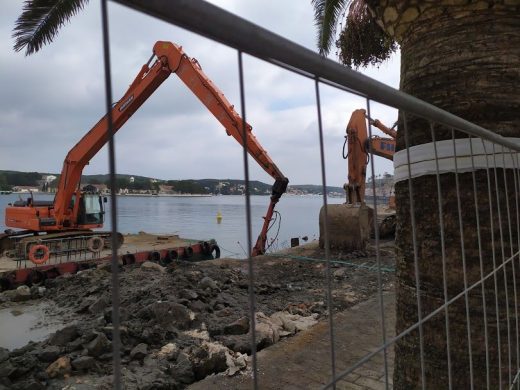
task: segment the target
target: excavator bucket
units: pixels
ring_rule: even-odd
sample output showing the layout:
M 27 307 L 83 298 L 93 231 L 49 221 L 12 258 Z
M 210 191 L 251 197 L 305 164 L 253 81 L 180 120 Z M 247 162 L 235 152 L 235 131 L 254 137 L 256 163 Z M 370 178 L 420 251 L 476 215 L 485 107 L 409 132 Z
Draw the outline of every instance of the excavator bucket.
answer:
M 327 207 L 327 231 L 330 248 L 349 251 L 358 250 L 364 250 L 370 238 L 371 233 L 373 229 L 373 222 L 374 214 L 373 210 L 364 204 L 359 204 L 355 205 L 349 204 L 329 204 Z M 325 246 L 325 209 L 323 206 L 320 211 L 319 220 L 319 228 L 320 232 L 319 245 L 322 250 Z

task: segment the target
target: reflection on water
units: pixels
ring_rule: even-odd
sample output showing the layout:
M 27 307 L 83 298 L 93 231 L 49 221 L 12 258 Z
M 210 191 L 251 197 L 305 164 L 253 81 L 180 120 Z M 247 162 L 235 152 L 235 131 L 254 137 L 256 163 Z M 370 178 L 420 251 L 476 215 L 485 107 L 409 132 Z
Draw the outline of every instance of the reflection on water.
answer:
M 61 327 L 63 324 L 49 323 L 44 312 L 46 305 L 42 303 L 34 305 L 23 305 L 0 310 L 0 347 L 6 348 L 11 350 L 25 346 L 30 341 L 41 341 Z

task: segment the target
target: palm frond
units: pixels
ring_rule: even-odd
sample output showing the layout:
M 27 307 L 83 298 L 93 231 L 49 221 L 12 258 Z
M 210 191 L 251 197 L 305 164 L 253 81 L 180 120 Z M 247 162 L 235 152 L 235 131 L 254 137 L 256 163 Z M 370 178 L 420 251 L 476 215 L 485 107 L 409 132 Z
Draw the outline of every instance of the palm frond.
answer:
M 341 33 L 335 45 L 340 49 L 339 57 L 341 62 L 349 67 L 365 67 L 369 65 L 377 65 L 389 58 L 393 52 L 397 49 L 397 44 L 394 38 L 386 34 L 381 27 L 377 24 L 368 7 L 367 1 L 353 1 L 350 5 L 345 27 Z
M 12 36 L 15 39 L 14 50 L 19 51 L 25 49 L 25 55 L 29 55 L 38 51 L 45 45 L 52 42 L 58 33 L 61 27 L 86 6 L 89 0 L 26 0 L 24 4 L 23 11 L 16 21 Z
M 342 12 L 352 2 L 348 0 L 312 0 L 311 2 L 314 8 L 314 16 L 315 24 L 318 30 L 317 37 L 319 53 L 323 55 L 328 54 L 335 37 L 338 20 Z

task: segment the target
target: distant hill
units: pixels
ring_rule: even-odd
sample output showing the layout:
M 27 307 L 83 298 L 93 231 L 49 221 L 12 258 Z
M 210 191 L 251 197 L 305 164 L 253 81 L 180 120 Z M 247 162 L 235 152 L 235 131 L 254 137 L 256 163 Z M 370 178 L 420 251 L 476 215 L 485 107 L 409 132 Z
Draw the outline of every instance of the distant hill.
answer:
M 245 194 L 245 181 L 236 179 L 202 179 L 193 181 L 199 184 L 204 188 L 208 190 L 209 193 L 226 195 L 233 194 Z M 250 194 L 255 195 L 269 195 L 271 192 L 271 185 L 258 181 L 249 181 Z
M 290 185 L 291 189 L 296 190 L 302 191 L 302 192 L 310 194 L 322 194 L 323 190 L 323 189 L 322 185 L 313 185 L 310 184 L 306 185 Z M 344 189 L 342 187 L 328 186 L 327 187 L 327 193 L 344 193 Z
M 22 172 L 14 171 L 0 170 L 0 190 L 11 190 L 13 186 L 29 186 L 40 187 L 42 184 L 42 177 L 49 174 L 34 172 Z
M 128 174 L 116 174 L 116 190 L 127 188 L 131 190 L 142 190 L 159 191 L 166 186 L 172 191 L 178 193 L 237 195 L 245 193 L 245 181 L 237 179 L 209 179 L 169 180 L 161 180 L 148 177 Z M 24 172 L 0 170 L 0 190 L 9 190 L 16 186 L 34 186 L 44 190 L 53 190 L 57 185 L 60 174 L 32 172 Z M 322 194 L 322 186 L 310 184 L 304 185 L 293 185 L 289 184 L 288 193 L 297 194 Z M 249 182 L 251 195 L 270 195 L 272 183 L 268 184 L 254 180 Z M 91 184 L 104 184 L 110 186 L 110 179 L 108 174 L 98 174 L 96 175 L 83 175 L 81 181 L 82 185 Z M 344 194 L 343 187 L 327 186 L 327 193 L 332 194 Z M 49 176 L 55 176 L 56 180 L 51 181 L 43 179 Z M 386 176 L 385 180 L 390 179 Z

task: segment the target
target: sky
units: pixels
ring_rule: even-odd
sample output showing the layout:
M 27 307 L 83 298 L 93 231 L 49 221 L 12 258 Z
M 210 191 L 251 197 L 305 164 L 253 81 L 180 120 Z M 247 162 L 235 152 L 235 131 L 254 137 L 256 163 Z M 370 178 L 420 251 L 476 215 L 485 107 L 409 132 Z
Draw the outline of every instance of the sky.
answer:
M 4 0 L 0 19 L 0 170 L 33 171 L 59 173 L 68 150 L 76 144 L 104 114 L 105 100 L 100 1 L 93 0 L 61 30 L 57 38 L 39 52 L 28 57 L 13 50 L 12 30 L 17 16 L 21 13 L 22 2 L 18 0 Z M 165 179 L 244 178 L 243 149 L 173 73 L 116 134 L 116 172 Z M 256 137 L 291 184 L 322 184 L 316 100 L 313 81 L 276 66 L 246 55 L 244 59 L 246 115 Z M 109 14 L 113 99 L 119 100 L 151 54 L 154 43 L 159 40 L 176 42 L 187 55 L 197 59 L 205 73 L 219 88 L 240 114 L 237 52 L 228 47 L 109 1 Z M 214 4 L 307 48 L 316 51 L 316 32 L 310 0 L 263 1 L 215 0 Z M 364 99 L 321 84 L 321 106 L 324 130 L 327 185 L 342 186 L 347 179 L 346 161 L 342 157 L 345 128 L 352 110 L 365 107 Z M 399 53 L 378 68 L 360 69 L 363 73 L 395 88 L 399 86 Z M 84 170 L 84 174 L 108 173 L 107 147 L 103 147 Z M 372 116 L 390 126 L 397 120 L 397 110 L 375 103 L 371 107 Z M 250 178 L 268 183 L 274 181 L 250 158 Z M 376 174 L 394 171 L 391 162 L 375 156 Z M 330 59 L 337 59 L 333 49 Z

